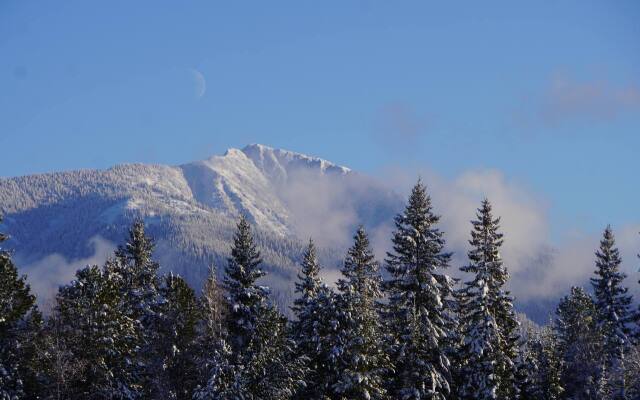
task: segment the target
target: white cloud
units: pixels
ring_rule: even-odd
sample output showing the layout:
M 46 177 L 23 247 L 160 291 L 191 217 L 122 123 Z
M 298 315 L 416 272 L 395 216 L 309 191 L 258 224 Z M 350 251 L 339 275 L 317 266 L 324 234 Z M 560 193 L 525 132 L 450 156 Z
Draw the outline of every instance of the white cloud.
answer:
M 50 307 L 59 286 L 69 283 L 74 277 L 76 271 L 86 266 L 95 264 L 99 265 L 103 264 L 116 248 L 114 244 L 98 235 L 91 238 L 88 242 L 93 249 L 93 254 L 86 258 L 70 260 L 61 255 L 56 253 L 48 255 L 37 261 L 20 267 L 20 271 L 27 274 L 28 283 L 31 285 L 33 292 L 37 294 L 39 305 L 46 310 Z
M 547 214 L 549 201 L 517 182 L 509 180 L 498 170 L 474 170 L 465 172 L 452 179 L 446 179 L 430 171 L 423 171 L 422 176 L 433 199 L 435 212 L 441 215 L 441 227 L 445 232 L 448 247 L 454 254 L 452 274 L 467 261 L 466 254 L 469 248 L 471 222 L 483 198 L 487 197 L 493 205 L 494 216 L 501 217 L 502 231 L 505 235 L 502 256 L 511 275 L 509 287 L 518 299 L 526 301 L 556 298 L 566 293 L 572 285 L 588 285 L 594 270 L 594 254 L 600 239 L 598 235 L 574 235 L 559 243 L 553 243 L 550 238 L 550 224 Z M 640 287 L 637 283 L 640 275 L 637 271 L 640 262 L 635 255 L 640 251 L 640 225 L 629 224 L 614 231 L 623 259 L 622 269 L 629 277 L 625 283 L 635 294 L 640 295 Z M 395 182 L 403 193 L 407 193 L 415 179 L 410 173 L 395 171 L 387 180 Z

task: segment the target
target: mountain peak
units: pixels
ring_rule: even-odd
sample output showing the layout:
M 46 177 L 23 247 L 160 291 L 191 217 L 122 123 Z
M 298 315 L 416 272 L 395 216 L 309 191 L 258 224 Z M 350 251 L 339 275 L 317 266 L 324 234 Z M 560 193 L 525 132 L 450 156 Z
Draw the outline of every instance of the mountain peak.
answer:
M 314 171 L 324 174 L 330 174 L 345 175 L 351 172 L 349 168 L 338 165 L 324 159 L 319 158 L 296 152 L 280 149 L 275 149 L 271 147 L 260 144 L 251 144 L 244 147 L 242 151 L 248 158 L 252 160 L 256 167 L 273 180 L 281 182 L 286 181 L 290 173 L 301 170 Z

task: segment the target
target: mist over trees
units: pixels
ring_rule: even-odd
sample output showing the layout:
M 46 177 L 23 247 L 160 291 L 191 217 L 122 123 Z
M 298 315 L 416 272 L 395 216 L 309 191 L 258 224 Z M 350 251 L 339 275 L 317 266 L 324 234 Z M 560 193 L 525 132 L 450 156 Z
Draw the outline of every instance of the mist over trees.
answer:
M 160 265 L 154 260 L 154 243 L 141 220 L 135 221 L 122 244 L 103 265 L 90 265 L 77 271 L 74 279 L 59 289 L 51 313 L 44 318 L 24 276 L 20 276 L 9 252 L 0 249 L 0 400 L 29 399 L 402 399 L 425 400 L 507 399 L 628 400 L 640 399 L 640 310 L 635 309 L 628 288 L 627 278 L 619 269 L 621 261 L 612 229 L 607 227 L 597 250 L 591 288 L 573 287 L 559 303 L 554 318 L 541 329 L 520 323 L 513 306 L 513 296 L 506 288 L 510 273 L 499 252 L 505 240 L 489 200 L 482 201 L 471 224 L 470 249 L 459 279 L 452 278 L 451 254 L 425 186 L 419 181 L 414 187 L 403 212 L 396 216 L 391 249 L 382 264 L 375 259 L 366 230 L 359 227 L 346 254 L 336 288 L 324 282 L 315 244 L 311 239 L 302 257 L 289 319 L 276 305 L 269 288 L 260 284 L 266 273 L 252 225 L 243 217 L 239 218 L 229 259 L 218 269 L 212 267 L 202 288 L 192 288 L 181 276 L 159 274 Z M 8 237 L 0 232 L 0 243 Z

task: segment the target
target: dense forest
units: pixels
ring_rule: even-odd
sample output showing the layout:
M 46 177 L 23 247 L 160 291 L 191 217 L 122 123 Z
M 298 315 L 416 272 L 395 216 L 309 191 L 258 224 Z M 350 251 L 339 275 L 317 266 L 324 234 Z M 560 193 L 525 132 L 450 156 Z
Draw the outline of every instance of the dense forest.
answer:
M 468 260 L 455 275 L 445 239 L 424 184 L 417 182 L 402 213 L 396 216 L 391 249 L 381 264 L 375 259 L 365 228 L 359 228 L 344 259 L 341 277 L 334 287 L 323 282 L 314 243 L 310 240 L 299 270 L 290 320 L 275 306 L 268 287 L 259 285 L 266 272 L 248 220 L 240 217 L 230 257 L 221 272 L 212 267 L 203 288 L 192 289 L 181 276 L 158 274 L 160 266 L 153 258 L 154 243 L 140 219 L 134 223 L 124 244 L 102 266 L 90 265 L 78 271 L 73 281 L 59 289 L 52 311 L 45 316 L 39 311 L 25 276 L 21 276 L 8 251 L 0 251 L 0 400 L 29 399 L 428 399 L 574 399 L 640 399 L 640 310 L 636 310 L 620 267 L 621 261 L 612 230 L 607 226 L 595 255 L 595 271 L 589 288 L 573 287 L 560 301 L 552 321 L 537 329 L 520 324 L 514 309 L 512 294 L 505 288 L 510 274 L 499 253 L 504 239 L 489 200 L 483 200 L 471 225 Z M 8 237 L 0 233 L 0 242 Z

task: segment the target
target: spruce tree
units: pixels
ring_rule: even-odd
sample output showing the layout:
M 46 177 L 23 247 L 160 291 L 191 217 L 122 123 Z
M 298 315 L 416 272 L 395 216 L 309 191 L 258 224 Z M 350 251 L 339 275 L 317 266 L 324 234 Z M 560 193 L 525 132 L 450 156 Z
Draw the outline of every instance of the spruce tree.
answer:
M 242 364 L 252 357 L 247 351 L 255 337 L 260 316 L 267 306 L 268 289 L 255 282 L 266 274 L 261 268 L 261 257 L 253 238 L 250 225 L 243 215 L 238 223 L 231 253 L 225 272 L 224 284 L 228 294 L 227 300 L 230 306 L 228 325 L 230 345 L 233 353 L 234 363 Z
M 43 379 L 37 346 L 41 338 L 42 324 L 42 317 L 35 304 L 36 300 L 30 289 L 25 276 L 19 276 L 17 268 L 13 263 L 9 252 L 5 251 L 0 246 L 0 398 L 12 399 L 17 398 L 36 398 L 39 394 L 43 383 Z M 0 244 L 9 237 L 0 233 Z
M 301 265 L 301 272 L 296 283 L 296 292 L 299 296 L 294 302 L 293 310 L 295 319 L 292 323 L 292 334 L 296 344 L 298 354 L 305 362 L 307 373 L 304 379 L 306 384 L 295 394 L 294 399 L 327 399 L 332 393 L 331 385 L 336 379 L 336 373 L 337 369 L 333 350 L 335 345 L 338 322 L 338 313 L 336 296 L 332 289 L 321 282 L 320 275 L 320 269 L 314 243 L 310 240 Z
M 303 256 L 301 267 L 301 271 L 297 276 L 298 280 L 295 284 L 295 292 L 297 296 L 293 303 L 292 311 L 299 321 L 301 315 L 309 304 L 314 302 L 322 284 L 320 277 L 320 267 L 318 261 L 316 248 L 314 242 L 310 239 L 306 250 Z
M 298 279 L 295 283 L 295 292 L 297 296 L 292 307 L 294 318 L 291 325 L 292 336 L 296 344 L 297 354 L 305 360 L 308 372 L 305 378 L 305 384 L 300 393 L 295 394 L 299 398 L 321 398 L 321 390 L 318 379 L 323 362 L 322 355 L 315 336 L 317 327 L 320 322 L 318 316 L 320 311 L 317 307 L 319 293 L 324 290 L 320 277 L 320 268 L 317 257 L 315 245 L 310 239 L 301 264 L 301 271 L 298 275 Z
M 431 202 L 424 185 L 419 181 L 413 188 L 404 212 L 396 216 L 393 237 L 393 251 L 387 254 L 386 268 L 390 276 L 384 287 L 389 299 L 386 316 L 389 333 L 388 345 L 395 368 L 395 378 L 390 388 L 399 399 L 445 399 L 450 391 L 450 363 L 447 355 L 448 339 L 454 328 L 451 300 L 452 280 L 442 272 L 448 267 L 451 254 L 444 251 L 445 243 L 442 232 L 436 227 L 440 217 L 433 213 Z
M 383 399 L 388 398 L 383 379 L 384 374 L 389 367 L 389 360 L 383 349 L 382 326 L 377 303 L 381 296 L 381 280 L 378 264 L 375 260 L 365 230 L 361 226 L 354 238 L 355 243 L 349 250 L 342 269 L 343 278 L 338 281 L 339 297 L 338 301 L 339 323 L 335 347 L 338 372 L 337 381 L 332 385 L 337 397 L 343 399 Z
M 162 372 L 162 378 L 158 381 L 162 384 L 157 391 L 163 398 L 182 399 L 191 399 L 195 388 L 198 382 L 198 372 L 196 360 L 197 354 L 197 330 L 202 314 L 202 310 L 193 290 L 181 277 L 170 274 L 165 277 L 164 282 L 160 290 L 165 302 L 161 308 L 164 322 L 160 327 L 158 338 L 159 342 L 157 346 L 163 367 Z
M 260 267 L 261 261 L 259 252 L 252 236 L 248 221 L 242 216 L 238 224 L 231 253 L 226 270 L 225 285 L 229 310 L 226 323 L 229 346 L 222 349 L 224 369 L 215 367 L 206 387 L 196 394 L 197 398 L 205 399 L 214 398 L 283 399 L 291 397 L 303 382 L 304 366 L 295 353 L 295 344 L 289 339 L 286 329 L 286 320 L 268 301 L 269 289 L 258 285 L 256 281 L 265 274 Z
M 338 297 L 331 288 L 323 284 L 320 288 L 314 301 L 306 308 L 302 317 L 303 325 L 301 329 L 310 334 L 302 353 L 308 360 L 307 366 L 309 370 L 305 380 L 306 386 L 301 389 L 295 398 L 302 399 L 312 398 L 317 399 L 330 399 L 333 393 L 333 385 L 338 379 L 340 355 L 337 351 L 340 347 L 338 337 L 340 330 L 340 314 Z
M 490 309 L 491 304 L 489 283 L 492 278 L 489 269 L 483 264 L 472 264 L 464 268 L 465 271 L 475 273 L 474 280 L 465 283 L 465 287 L 461 290 L 463 295 L 459 296 L 461 302 L 460 309 L 465 311 L 461 314 L 460 327 L 463 339 L 462 346 L 460 350 L 460 359 L 464 361 L 460 375 L 464 377 L 460 382 L 461 386 L 457 390 L 459 398 L 465 400 L 476 399 L 480 400 L 499 399 L 498 390 L 500 383 L 498 375 L 499 341 L 499 329 L 496 321 Z
M 200 384 L 194 395 L 194 399 L 201 400 L 208 400 L 224 398 L 232 398 L 234 391 L 234 377 L 236 372 L 231 362 L 231 349 L 228 343 L 227 319 L 229 314 L 229 306 L 222 287 L 217 280 L 215 268 L 211 266 L 205 282 L 200 300 L 203 317 L 198 327 L 197 360 L 199 373 L 198 378 Z
M 624 377 L 624 370 L 625 354 L 630 347 L 631 333 L 630 324 L 634 316 L 631 310 L 632 297 L 627 294 L 629 288 L 623 287 L 623 281 L 626 275 L 619 271 L 621 260 L 611 227 L 607 226 L 603 234 L 599 249 L 596 253 L 596 277 L 591 279 L 595 294 L 595 301 L 598 318 L 598 324 L 604 336 L 604 345 L 605 365 L 609 375 L 609 384 L 611 388 L 613 399 L 626 399 L 626 385 Z
M 499 218 L 493 219 L 491 203 L 485 199 L 478 210 L 477 220 L 471 222 L 473 226 L 470 243 L 472 248 L 468 253 L 470 264 L 461 268 L 462 272 L 474 274 L 473 280 L 466 282 L 457 297 L 464 303 L 459 306 L 461 312 L 460 319 L 461 329 L 464 333 L 466 351 L 473 350 L 474 346 L 468 346 L 478 340 L 477 348 L 482 349 L 485 343 L 489 351 L 493 373 L 492 385 L 495 385 L 495 397 L 500 398 L 514 398 L 516 394 L 516 367 L 515 362 L 518 356 L 519 326 L 513 307 L 511 295 L 504 288 L 509 276 L 500 255 L 500 249 L 503 243 L 503 234 L 499 232 Z M 472 363 L 468 362 L 471 368 L 476 368 Z M 475 334 L 479 335 L 476 339 Z
M 62 347 L 69 350 L 74 365 L 80 369 L 68 377 L 74 380 L 66 383 L 67 392 L 62 393 L 62 398 L 89 398 L 136 399 L 142 396 L 141 378 L 135 366 L 136 346 L 136 323 L 129 316 L 121 312 L 118 282 L 108 267 L 104 271 L 94 264 L 76 272 L 76 279 L 70 284 L 61 288 L 58 294 L 55 314 L 60 324 Z
M 638 349 L 640 347 L 640 303 L 636 312 L 635 319 L 636 323 L 635 338 L 636 344 Z M 640 258 L 640 254 L 639 252 L 637 256 L 639 260 Z M 640 348 L 639 351 L 635 354 L 640 354 Z M 640 386 L 637 391 L 640 392 Z M 639 286 L 640 284 L 640 279 L 638 282 Z M 640 271 L 640 267 L 639 266 L 638 271 Z
M 554 332 L 557 339 L 557 346 L 562 365 L 561 378 L 566 398 L 578 400 L 596 400 L 600 398 L 599 392 L 604 378 L 604 362 L 602 356 L 603 335 L 597 323 L 597 311 L 591 296 L 583 289 L 579 287 L 573 287 L 570 293 L 561 300 L 556 311 L 556 318 L 553 325 Z
M 287 400 L 292 398 L 304 384 L 304 377 L 308 374 L 303 358 L 296 354 L 295 342 L 289 338 L 287 330 L 286 319 L 274 306 L 264 307 L 261 317 L 259 318 L 255 336 L 249 346 L 248 351 L 253 356 L 245 366 L 245 370 L 238 376 L 240 394 L 250 394 L 251 398 L 267 400 Z
M 139 373 L 146 396 L 161 396 L 164 384 L 161 380 L 163 368 L 162 356 L 163 350 L 157 347 L 160 343 L 159 333 L 161 326 L 166 325 L 161 309 L 165 301 L 160 291 L 160 280 L 158 274 L 159 264 L 153 260 L 152 255 L 155 245 L 152 239 L 146 234 L 143 219 L 136 219 L 130 228 L 125 244 L 117 249 L 115 253 L 116 257 L 108 264 L 109 272 L 113 274 L 118 283 L 121 301 L 120 306 L 122 312 L 134 321 L 136 326 L 137 354 L 135 358 L 135 365 L 140 369 Z
M 558 400 L 563 398 L 564 389 L 561 374 L 561 357 L 558 349 L 556 337 L 549 328 L 545 327 L 538 333 L 530 337 L 527 342 L 525 351 L 530 352 L 532 361 L 529 365 L 529 371 L 530 381 L 526 391 L 521 391 L 518 396 L 520 400 L 532 399 Z

